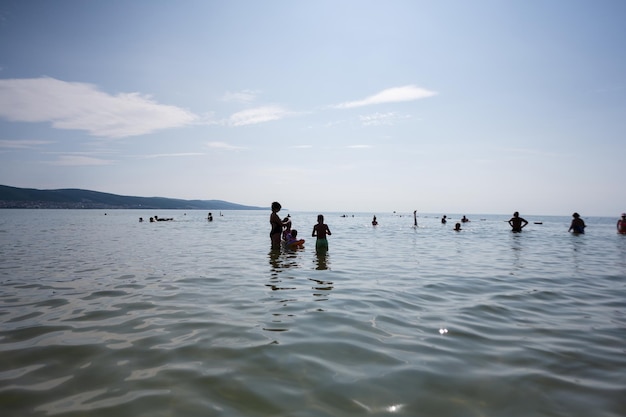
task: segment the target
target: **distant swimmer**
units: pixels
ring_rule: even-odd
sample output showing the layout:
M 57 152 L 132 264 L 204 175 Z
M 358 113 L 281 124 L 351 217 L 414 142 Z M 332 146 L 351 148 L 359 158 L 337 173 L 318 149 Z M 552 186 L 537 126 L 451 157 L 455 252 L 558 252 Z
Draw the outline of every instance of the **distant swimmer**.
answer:
M 313 228 L 312 233 L 312 237 L 317 237 L 316 244 L 316 251 L 328 251 L 328 245 L 327 236 L 333 235 L 332 234 L 328 226 L 324 222 L 324 217 L 321 213 L 317 217 L 318 222 Z
M 575 234 L 584 234 L 586 226 L 583 220 L 578 213 L 574 212 L 572 216 L 573 218 L 569 229 L 568 230 L 569 232 L 573 232 Z
M 375 215 L 373 216 L 372 225 L 374 226 L 378 225 L 378 223 Z
M 513 215 L 513 216 L 508 222 L 509 224 L 512 228 L 512 232 L 518 233 L 522 231 L 522 229 L 529 223 L 523 218 L 519 217 L 519 212 L 516 211 Z
M 462 230 L 461 227 L 461 223 L 456 222 L 458 223 L 455 224 L 455 228 L 452 230 L 456 231 L 460 231 Z
M 211 212 L 209 212 L 207 216 L 207 220 L 210 222 L 211 221 L 213 221 L 213 217 Z
M 143 218 L 141 216 L 139 219 L 139 222 L 143 222 Z
M 469 222 L 470 220 L 464 215 L 461 220 L 463 222 Z
M 159 217 L 155 215 L 154 218 L 157 221 L 171 221 L 174 219 L 172 218 L 159 218 Z
M 621 216 L 621 220 L 620 218 L 617 222 L 617 232 L 620 234 L 626 234 L 626 213 L 622 213 Z
M 414 227 L 417 227 L 418 226 L 417 221 L 417 214 L 416 216 L 417 211 L 415 209 L 413 213 L 414 221 Z
M 447 222 L 447 216 L 445 215 L 443 215 L 442 219 L 441 217 L 441 222 L 442 224 L 446 224 Z

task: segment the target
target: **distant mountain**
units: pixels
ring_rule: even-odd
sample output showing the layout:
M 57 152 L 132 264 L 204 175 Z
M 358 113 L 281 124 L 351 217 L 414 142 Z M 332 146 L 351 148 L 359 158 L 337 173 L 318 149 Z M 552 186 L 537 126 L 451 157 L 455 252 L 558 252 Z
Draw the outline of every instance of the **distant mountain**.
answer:
M 158 197 L 143 197 L 125 196 L 80 189 L 67 189 L 43 190 L 11 187 L 0 184 L 0 208 L 41 208 L 46 209 L 50 208 L 79 209 L 186 209 L 191 210 L 195 209 L 208 210 L 265 210 L 269 208 L 242 205 L 219 200 L 187 200 Z

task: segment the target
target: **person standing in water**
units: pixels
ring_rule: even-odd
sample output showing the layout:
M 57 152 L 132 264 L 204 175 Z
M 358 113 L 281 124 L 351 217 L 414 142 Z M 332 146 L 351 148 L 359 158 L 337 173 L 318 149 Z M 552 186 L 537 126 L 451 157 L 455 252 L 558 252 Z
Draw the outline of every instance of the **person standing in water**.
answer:
M 519 212 L 516 211 L 513 215 L 513 216 L 508 222 L 509 224 L 512 228 L 512 232 L 518 233 L 522 231 L 522 230 L 528 223 L 529 222 L 519 216 Z
M 271 229 L 270 233 L 271 245 L 272 249 L 280 249 L 282 230 L 283 232 L 283 224 L 280 218 L 277 213 L 281 210 L 282 207 L 280 203 L 274 201 L 271 206 L 272 214 L 271 212 L 270 219 Z
M 577 212 L 576 212 L 571 216 L 573 216 L 573 220 L 572 221 L 569 230 L 568 228 L 568 232 L 572 232 L 576 234 L 584 234 L 585 232 L 585 228 L 586 226 L 583 220 Z
M 328 251 L 328 242 L 326 236 L 332 234 L 330 230 L 326 224 L 324 224 L 324 217 L 321 213 L 317 217 L 318 222 L 313 228 L 312 237 L 317 237 L 316 244 L 316 251 Z
M 620 218 L 617 222 L 617 232 L 620 234 L 626 234 L 626 213 L 622 213 L 621 216 L 621 220 Z

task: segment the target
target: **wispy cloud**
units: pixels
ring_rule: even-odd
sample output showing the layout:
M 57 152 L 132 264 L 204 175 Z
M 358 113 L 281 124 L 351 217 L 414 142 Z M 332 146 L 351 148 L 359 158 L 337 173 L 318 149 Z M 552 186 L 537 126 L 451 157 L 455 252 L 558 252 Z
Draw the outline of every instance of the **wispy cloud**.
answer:
M 406 86 L 389 88 L 378 93 L 365 98 L 366 99 L 346 102 L 331 106 L 333 108 L 342 109 L 346 109 L 366 106 L 387 103 L 412 101 L 430 97 L 435 95 L 438 93 L 418 87 L 414 85 L 408 85 Z
M 202 156 L 206 154 L 204 153 L 170 153 L 168 154 L 156 154 L 146 155 L 142 157 L 149 159 L 152 158 L 156 158 L 177 157 L 183 157 Z
M 13 121 L 28 122 L 49 122 L 57 129 L 85 130 L 94 136 L 114 138 L 119 138 L 147 134 L 158 130 L 189 125 L 199 120 L 198 116 L 182 108 L 157 103 L 151 97 L 137 93 L 123 93 L 111 95 L 101 91 L 94 85 L 83 83 L 62 81 L 52 78 L 45 77 L 33 79 L 8 79 L 0 80 L 0 117 Z
M 45 145 L 53 143 L 52 141 L 36 140 L 0 140 L 0 148 L 13 149 L 31 149 L 39 147 Z
M 247 148 L 243 147 L 227 144 L 229 143 L 221 142 L 210 142 L 206 145 L 210 148 L 214 149 L 235 150 L 240 150 L 245 149 Z
M 292 113 L 279 106 L 265 106 L 256 108 L 244 110 L 233 114 L 229 119 L 229 124 L 233 126 L 241 126 L 261 123 L 281 119 L 290 115 Z
M 49 162 L 53 165 L 64 166 L 95 166 L 110 165 L 114 163 L 114 161 L 97 158 L 81 155 L 60 155 L 56 161 Z
M 393 125 L 394 122 L 400 119 L 406 119 L 412 117 L 408 115 L 399 115 L 394 112 L 389 112 L 387 113 L 376 113 L 368 115 L 360 115 L 359 118 L 364 126 L 370 126 Z
M 238 92 L 226 92 L 222 98 L 223 101 L 232 102 L 245 103 L 249 103 L 255 100 L 259 93 L 258 91 L 250 90 L 243 90 Z

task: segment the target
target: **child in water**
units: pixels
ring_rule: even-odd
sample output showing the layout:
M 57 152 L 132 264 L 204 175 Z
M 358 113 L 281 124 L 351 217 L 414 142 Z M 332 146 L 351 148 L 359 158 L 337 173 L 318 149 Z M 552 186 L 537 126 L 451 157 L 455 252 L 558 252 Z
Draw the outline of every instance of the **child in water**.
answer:
M 296 229 L 292 229 L 289 234 L 286 235 L 286 239 L 285 244 L 290 247 L 295 248 L 302 248 L 306 240 L 302 239 L 298 239 L 297 237 L 297 233 L 298 233 Z
M 321 213 L 317 218 L 318 223 L 313 227 L 312 237 L 317 237 L 316 244 L 316 251 L 328 251 L 328 242 L 326 236 L 332 234 L 328 227 L 324 222 L 324 217 Z

